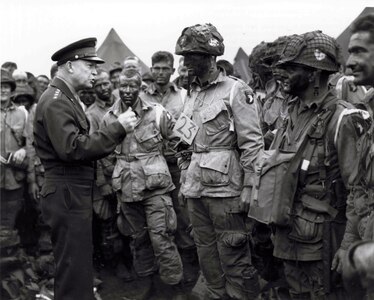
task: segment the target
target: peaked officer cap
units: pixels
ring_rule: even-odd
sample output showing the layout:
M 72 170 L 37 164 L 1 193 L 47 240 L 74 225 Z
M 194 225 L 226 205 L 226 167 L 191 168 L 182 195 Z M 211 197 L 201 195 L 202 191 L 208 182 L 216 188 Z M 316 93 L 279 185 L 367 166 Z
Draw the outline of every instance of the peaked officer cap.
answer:
M 98 57 L 95 48 L 97 40 L 96 38 L 86 38 L 73 43 L 68 45 L 54 53 L 51 58 L 54 61 L 56 61 L 58 66 L 63 64 L 68 61 L 72 61 L 80 59 L 85 60 L 92 61 L 98 64 L 104 63 L 105 61 Z

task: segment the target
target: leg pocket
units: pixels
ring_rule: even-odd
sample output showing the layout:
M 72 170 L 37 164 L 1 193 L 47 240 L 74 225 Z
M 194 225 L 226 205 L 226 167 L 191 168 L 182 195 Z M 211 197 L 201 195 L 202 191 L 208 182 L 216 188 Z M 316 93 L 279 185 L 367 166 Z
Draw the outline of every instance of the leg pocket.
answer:
M 288 236 L 292 240 L 298 241 L 304 243 L 316 243 L 322 239 L 323 231 L 323 222 L 325 221 L 325 217 L 323 214 L 314 212 L 304 208 L 296 209 L 296 213 L 291 217 L 292 221 L 292 229 Z

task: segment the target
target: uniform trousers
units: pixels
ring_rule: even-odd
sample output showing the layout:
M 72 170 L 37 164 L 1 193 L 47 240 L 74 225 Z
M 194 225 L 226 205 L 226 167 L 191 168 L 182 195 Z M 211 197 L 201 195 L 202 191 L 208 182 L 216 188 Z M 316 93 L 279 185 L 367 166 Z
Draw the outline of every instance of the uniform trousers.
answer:
M 172 205 L 172 201 L 169 195 L 157 195 L 138 202 L 124 202 L 121 206 L 121 211 L 124 216 L 124 220 L 127 224 L 131 238 L 130 246 L 133 254 L 133 260 L 134 268 L 137 274 L 142 277 L 150 275 L 155 272 L 155 258 L 159 268 L 160 279 L 167 284 L 172 285 L 178 284 L 181 280 L 183 275 L 183 271 L 182 262 L 175 243 L 174 242 L 174 235 L 177 224 L 176 216 Z
M 54 290 L 55 294 L 55 300 L 93 300 L 93 258 L 92 225 L 92 214 L 93 168 L 92 170 L 92 179 L 77 170 L 76 174 L 56 175 L 51 175 L 46 173 L 45 181 L 41 193 L 41 207 L 43 219 L 51 228 L 51 236 L 56 267 Z
M 199 198 L 187 198 L 190 218 L 193 228 L 193 234 L 197 249 L 201 269 L 207 283 L 208 292 L 207 299 L 223 299 L 227 295 L 234 299 L 255 299 L 259 291 L 258 276 L 251 263 L 251 255 L 249 245 L 248 233 L 246 232 L 245 221 L 246 216 L 240 208 L 240 197 L 220 198 L 203 197 Z

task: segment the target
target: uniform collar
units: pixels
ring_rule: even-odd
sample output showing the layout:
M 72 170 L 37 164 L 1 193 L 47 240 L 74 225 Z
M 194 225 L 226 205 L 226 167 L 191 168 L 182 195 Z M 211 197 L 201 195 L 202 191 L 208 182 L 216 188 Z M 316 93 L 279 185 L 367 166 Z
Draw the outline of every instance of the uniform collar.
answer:
M 8 110 L 15 110 L 17 107 L 10 99 L 8 103 L 6 106 L 2 106 L 1 104 L 1 110 L 5 111 Z
M 201 83 L 198 77 L 196 75 L 193 79 L 191 85 L 195 85 L 195 87 L 199 87 L 203 89 L 205 89 L 210 86 L 218 83 L 224 81 L 227 76 L 226 77 L 225 72 L 221 71 L 219 71 L 215 74 L 213 73 L 210 77 L 208 81 L 204 83 Z
M 299 113 L 305 110 L 310 110 L 319 111 L 322 106 L 333 98 L 335 98 L 335 97 L 331 91 L 328 91 L 323 94 L 318 97 L 317 97 L 307 104 L 302 101 L 298 98 L 292 101 L 290 101 L 290 105 L 294 105 L 298 103 L 299 109 L 298 108 Z M 295 100 L 297 99 L 298 101 Z
M 156 84 L 152 83 L 150 84 L 149 84 L 146 90 L 146 92 L 152 95 L 159 93 L 159 90 L 158 92 Z M 175 83 L 173 82 L 169 82 L 167 88 L 168 89 L 173 90 L 171 91 L 177 92 L 179 89 Z
M 113 105 L 114 104 L 114 100 L 115 100 L 113 95 L 111 95 L 111 99 L 110 103 L 109 103 L 98 98 L 97 97 L 95 101 L 97 105 L 97 106 L 103 109 L 106 109 L 104 108 L 109 107 Z
M 67 83 L 67 81 L 59 77 L 55 77 L 51 83 L 50 85 L 62 91 L 68 98 L 78 100 L 77 95 L 75 90 L 71 85 Z
M 144 111 L 149 109 L 151 105 L 150 104 L 139 97 L 138 98 L 132 108 L 138 115 L 142 115 Z M 118 99 L 113 105 L 111 110 L 113 114 L 117 116 L 122 113 L 128 108 L 123 104 L 121 99 Z

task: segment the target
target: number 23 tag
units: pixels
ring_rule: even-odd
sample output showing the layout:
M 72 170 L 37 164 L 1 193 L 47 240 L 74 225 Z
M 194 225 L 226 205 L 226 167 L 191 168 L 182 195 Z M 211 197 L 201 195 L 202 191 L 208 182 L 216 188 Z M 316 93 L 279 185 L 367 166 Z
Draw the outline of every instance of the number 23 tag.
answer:
M 184 141 L 190 145 L 191 145 L 199 129 L 199 127 L 189 118 L 183 113 L 182 112 L 179 118 L 176 122 L 174 127 L 173 132 Z

